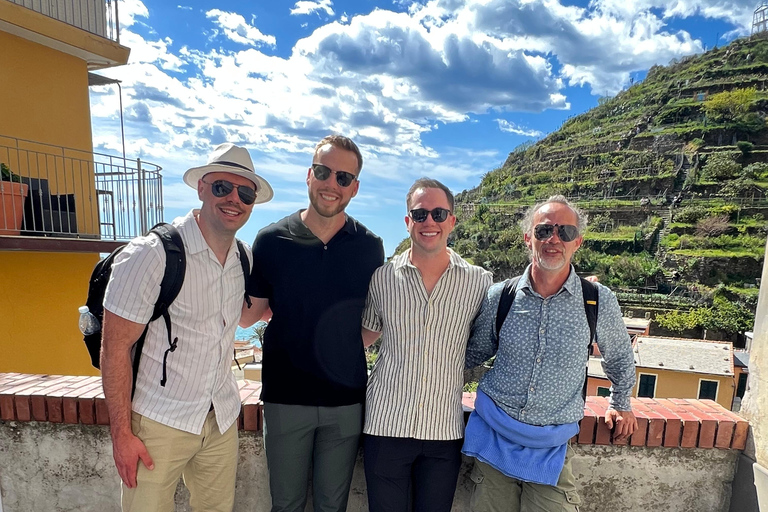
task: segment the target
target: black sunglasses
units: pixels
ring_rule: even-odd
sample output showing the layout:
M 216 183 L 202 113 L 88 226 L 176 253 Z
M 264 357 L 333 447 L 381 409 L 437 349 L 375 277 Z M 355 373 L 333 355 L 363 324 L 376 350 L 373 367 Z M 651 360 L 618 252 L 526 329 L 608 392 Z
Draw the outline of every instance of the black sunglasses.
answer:
M 561 241 L 566 242 L 570 242 L 576 239 L 579 235 L 579 231 L 577 227 L 572 225 L 546 224 L 539 224 L 534 227 L 534 236 L 536 239 L 541 241 L 546 240 L 553 236 L 556 227 L 557 229 L 557 234 Z
M 214 196 L 219 197 L 224 197 L 228 195 L 236 188 L 241 202 L 246 205 L 252 205 L 256 199 L 257 194 L 255 189 L 246 185 L 236 185 L 226 180 L 216 180 L 211 183 L 201 179 L 202 182 L 211 185 L 211 189 Z
M 335 174 L 336 181 L 340 187 L 347 187 L 351 185 L 357 177 L 356 175 L 345 171 L 335 171 L 322 164 L 317 164 L 313 163 L 312 168 L 315 178 L 321 181 L 324 181 L 330 177 L 331 173 Z
M 429 214 L 431 214 L 433 220 L 438 223 L 444 222 L 452 212 L 450 210 L 438 207 L 431 210 L 429 210 L 422 208 L 410 210 L 409 213 L 410 217 L 417 223 L 425 222 Z

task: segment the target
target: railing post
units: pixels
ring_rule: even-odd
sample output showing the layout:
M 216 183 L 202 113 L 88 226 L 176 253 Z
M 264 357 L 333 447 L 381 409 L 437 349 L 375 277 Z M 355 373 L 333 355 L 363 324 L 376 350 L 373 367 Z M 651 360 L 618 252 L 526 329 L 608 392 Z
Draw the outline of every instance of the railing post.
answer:
M 141 234 L 145 234 L 147 231 L 147 215 L 145 205 L 145 192 L 144 171 L 142 167 L 140 158 L 137 158 L 138 182 L 139 217 Z

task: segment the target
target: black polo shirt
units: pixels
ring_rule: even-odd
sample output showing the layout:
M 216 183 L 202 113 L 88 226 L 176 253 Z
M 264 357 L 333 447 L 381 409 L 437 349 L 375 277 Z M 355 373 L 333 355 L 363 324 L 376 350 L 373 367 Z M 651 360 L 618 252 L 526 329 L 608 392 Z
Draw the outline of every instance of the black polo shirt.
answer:
M 340 231 L 326 244 L 316 237 L 301 220 L 300 211 L 262 229 L 258 234 L 253 245 L 253 270 L 248 283 L 248 293 L 253 297 L 268 298 L 273 315 L 265 332 L 263 345 L 262 400 L 273 403 L 324 406 L 340 406 L 364 402 L 367 378 L 364 350 L 361 333 L 361 320 L 371 277 L 375 269 L 383 264 L 384 252 L 382 240 L 350 216 Z

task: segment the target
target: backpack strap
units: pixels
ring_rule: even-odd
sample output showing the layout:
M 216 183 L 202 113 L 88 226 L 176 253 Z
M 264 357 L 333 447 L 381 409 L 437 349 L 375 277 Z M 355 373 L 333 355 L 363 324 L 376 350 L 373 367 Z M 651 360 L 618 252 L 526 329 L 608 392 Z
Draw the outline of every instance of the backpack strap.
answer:
M 168 309 L 178 295 L 184 280 L 186 267 L 186 255 L 182 239 L 177 229 L 169 223 L 159 223 L 149 231 L 159 237 L 166 255 L 166 265 L 160 287 L 160 292 L 150 322 L 162 317 L 166 326 L 169 347 L 165 352 L 163 358 L 163 374 L 160 384 L 164 387 L 167 381 L 167 372 L 166 368 L 168 354 L 176 349 L 178 341 L 178 337 L 172 339 L 171 322 Z M 140 358 L 149 325 L 148 323 L 142 335 L 137 342 L 133 363 L 133 382 L 132 397 L 135 390 L 135 385 L 139 367 Z
M 503 287 L 497 311 L 495 328 L 496 340 L 498 343 L 501 328 L 508 314 L 516 294 L 517 285 L 521 277 L 520 275 L 507 280 Z
M 252 305 L 248 291 L 248 281 L 251 270 L 247 252 L 243 243 L 237 238 L 236 242 L 239 254 L 239 259 L 241 264 L 244 281 L 244 299 L 249 309 Z M 237 352 L 233 348 L 233 357 L 239 371 L 242 369 L 237 358 Z
M 243 243 L 238 239 L 236 239 L 237 246 L 239 253 L 239 257 L 242 268 L 244 280 L 245 288 L 244 299 L 249 309 L 252 304 L 248 292 L 248 282 L 251 271 L 250 264 L 248 257 L 247 252 Z
M 596 329 L 598 316 L 599 300 L 599 295 L 597 286 L 593 283 L 585 279 L 580 277 L 581 282 L 584 308 L 590 332 L 590 337 L 588 347 L 588 357 L 591 357 L 594 351 L 594 343 L 596 336 Z M 585 371 L 585 376 L 582 395 L 586 402 L 587 385 L 588 381 L 588 362 Z

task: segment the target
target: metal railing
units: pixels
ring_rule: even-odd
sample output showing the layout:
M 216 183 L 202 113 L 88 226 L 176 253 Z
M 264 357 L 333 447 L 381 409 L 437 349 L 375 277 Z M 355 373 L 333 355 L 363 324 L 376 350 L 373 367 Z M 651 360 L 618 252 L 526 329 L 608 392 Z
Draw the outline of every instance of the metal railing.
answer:
M 119 42 L 118 0 L 8 0 L 14 3 L 35 11 L 39 13 L 100 36 L 114 41 Z
M 0 135 L 0 163 L 7 165 L 11 172 L 19 177 L 26 190 L 26 196 L 23 200 L 23 212 L 0 218 L 0 235 L 20 235 L 117 240 L 128 240 L 145 232 L 155 224 L 161 221 L 163 208 L 161 167 L 138 159 L 134 160 L 111 155 L 49 145 Z M 11 210 L 9 203 L 19 202 L 6 191 L 10 186 L 0 187 L 0 208 Z

